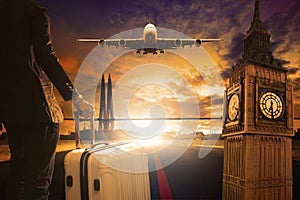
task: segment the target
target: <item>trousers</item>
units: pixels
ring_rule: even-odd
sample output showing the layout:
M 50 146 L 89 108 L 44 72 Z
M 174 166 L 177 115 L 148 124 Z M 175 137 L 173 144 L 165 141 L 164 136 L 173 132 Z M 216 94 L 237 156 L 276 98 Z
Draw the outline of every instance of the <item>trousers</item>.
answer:
M 4 123 L 7 130 L 8 138 L 8 142 L 11 154 L 10 163 L 10 173 L 7 188 L 7 200 L 47 200 L 49 195 L 49 187 L 51 183 L 54 168 L 55 156 L 55 152 L 59 137 L 59 124 L 55 123 L 50 123 L 39 122 L 35 123 L 28 123 L 24 124 L 20 123 L 15 124 L 13 123 Z

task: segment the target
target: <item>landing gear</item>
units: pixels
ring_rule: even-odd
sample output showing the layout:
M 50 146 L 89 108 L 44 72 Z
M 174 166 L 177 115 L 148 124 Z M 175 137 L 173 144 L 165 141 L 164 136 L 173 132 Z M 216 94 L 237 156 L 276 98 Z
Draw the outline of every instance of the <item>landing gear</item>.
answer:
M 140 54 L 147 55 L 149 54 L 158 55 L 158 53 L 160 54 L 164 54 L 164 49 L 158 49 L 154 48 L 152 49 L 138 49 L 136 50 L 136 54 Z

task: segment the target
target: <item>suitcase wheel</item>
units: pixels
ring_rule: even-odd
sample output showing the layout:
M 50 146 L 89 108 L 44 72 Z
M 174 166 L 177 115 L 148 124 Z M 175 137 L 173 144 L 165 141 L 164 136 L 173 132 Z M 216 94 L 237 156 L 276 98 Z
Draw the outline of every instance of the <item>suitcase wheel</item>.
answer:
M 100 191 L 100 180 L 99 179 L 95 179 L 94 182 L 94 190 L 96 191 Z
M 73 185 L 73 177 L 69 175 L 69 176 L 66 177 L 66 184 L 68 187 L 72 187 Z

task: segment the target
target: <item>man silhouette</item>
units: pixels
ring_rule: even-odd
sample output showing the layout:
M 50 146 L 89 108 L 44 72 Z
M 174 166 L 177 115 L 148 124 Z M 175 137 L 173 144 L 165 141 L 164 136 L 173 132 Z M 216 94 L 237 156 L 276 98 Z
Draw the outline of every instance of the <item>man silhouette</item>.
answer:
M 46 9 L 34 0 L 5 0 L 0 2 L 0 21 L 1 27 L 0 36 L 1 40 L 0 57 L 0 89 L 1 93 L 0 104 L 0 119 L 4 124 L 8 134 L 8 141 L 11 153 L 11 158 L 10 162 L 11 170 L 8 186 L 7 195 L 7 200 L 22 199 L 30 200 L 39 199 L 48 199 L 49 192 L 48 188 L 51 182 L 53 172 L 55 151 L 59 136 L 59 123 L 63 121 L 63 116 L 54 96 L 53 89 L 53 84 L 64 99 L 69 101 L 74 94 L 74 104 L 80 111 L 82 115 L 87 116 L 93 114 L 93 107 L 74 91 L 73 86 L 53 52 L 50 34 L 49 18 Z

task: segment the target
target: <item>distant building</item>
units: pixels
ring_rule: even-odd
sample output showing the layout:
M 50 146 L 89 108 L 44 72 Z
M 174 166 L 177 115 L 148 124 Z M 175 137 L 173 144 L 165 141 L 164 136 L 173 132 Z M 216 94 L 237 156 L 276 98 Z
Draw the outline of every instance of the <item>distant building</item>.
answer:
M 60 135 L 60 140 L 75 140 L 75 132 L 70 132 L 70 134 L 66 135 Z
M 114 125 L 114 123 L 113 118 L 114 120 L 113 112 L 113 108 L 112 89 L 112 85 L 111 76 L 109 75 L 107 83 L 106 84 L 104 73 L 102 76 L 100 90 L 100 101 L 99 120 L 99 125 L 98 129 L 100 133 L 101 130 L 112 130 Z
M 295 134 L 293 138 L 295 140 L 300 140 L 300 128 L 298 128 L 296 132 L 295 130 Z
M 196 132 L 195 135 L 195 139 L 203 140 L 205 137 L 204 133 L 202 132 Z

